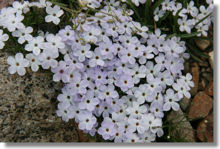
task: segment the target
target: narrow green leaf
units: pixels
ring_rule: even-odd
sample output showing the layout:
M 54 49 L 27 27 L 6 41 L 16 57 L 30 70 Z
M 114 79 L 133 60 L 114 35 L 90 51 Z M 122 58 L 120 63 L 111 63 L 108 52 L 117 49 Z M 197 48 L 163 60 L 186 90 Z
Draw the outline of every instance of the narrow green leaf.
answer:
M 177 23 L 179 15 L 179 14 L 183 8 L 182 8 L 178 10 L 174 18 L 174 27 L 173 31 L 174 29 L 174 33 L 176 33 L 176 28 L 177 30 L 178 24 L 177 26 L 178 22 Z
M 185 39 L 194 37 L 201 33 L 202 32 L 193 32 L 195 33 L 187 34 L 177 34 L 175 33 L 167 36 L 166 39 L 171 38 L 175 36 L 182 38 L 186 38 Z
M 196 26 L 202 22 L 212 14 L 212 12 L 210 13 L 203 18 L 198 22 L 194 25 Z
M 151 22 L 150 19 L 151 19 L 150 16 L 150 10 L 151 0 L 147 0 L 145 6 L 145 24 L 149 24 Z
M 153 6 L 153 12 L 158 6 L 159 8 L 159 5 L 165 0 L 158 0 Z
M 162 18 L 159 19 L 158 24 L 159 24 L 168 17 L 171 12 L 169 11 L 167 11 Z
M 51 0 L 53 1 L 49 0 L 51 3 L 59 6 L 68 7 L 68 5 L 66 4 L 57 2 L 53 0 Z
M 182 0 L 183 2 L 183 7 L 186 8 L 187 8 L 187 0 Z
M 127 0 L 126 2 L 131 8 L 134 12 L 136 16 L 137 16 L 139 21 L 141 20 L 141 18 L 138 12 L 136 7 L 135 6 L 131 1 L 132 0 Z
M 183 38 L 190 38 L 196 36 L 202 32 L 193 32 L 195 33 L 187 34 L 177 34 L 178 37 Z
M 200 56 L 205 58 L 209 58 L 209 56 L 205 54 L 198 49 L 194 46 L 193 46 L 188 43 L 186 43 L 186 46 L 195 53 Z
M 195 60 L 201 63 L 203 63 L 203 61 L 202 60 L 191 53 L 189 51 L 190 56 Z

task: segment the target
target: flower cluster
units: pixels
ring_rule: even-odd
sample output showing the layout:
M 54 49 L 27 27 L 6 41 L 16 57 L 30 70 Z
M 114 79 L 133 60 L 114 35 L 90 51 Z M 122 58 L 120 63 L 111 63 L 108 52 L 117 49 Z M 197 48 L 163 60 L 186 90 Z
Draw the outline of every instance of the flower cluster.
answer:
M 180 108 L 178 103 L 184 96 L 190 98 L 190 88 L 194 86 L 192 81 L 192 77 L 189 73 L 185 75 L 183 73 L 185 59 L 190 58 L 186 51 L 185 42 L 178 37 L 166 38 L 167 34 L 162 34 L 160 28 L 151 33 L 147 26 L 142 26 L 139 22 L 135 22 L 131 16 L 134 11 L 120 7 L 120 1 L 112 0 L 100 9 L 91 17 L 81 12 L 77 17 L 73 19 L 73 26 L 68 25 L 56 34 L 39 32 L 39 36 L 32 37 L 33 28 L 29 26 L 27 27 L 21 22 L 24 18 L 23 14 L 28 12 L 30 7 L 45 8 L 47 13 L 45 18 L 45 22 L 51 22 L 58 25 L 60 21 L 59 17 L 64 13 L 59 6 L 40 0 L 40 2 L 23 2 L 25 3 L 14 2 L 13 7 L 3 8 L 0 15 L 0 26 L 12 32 L 12 36 L 17 37 L 20 44 L 24 44 L 25 50 L 29 53 L 24 56 L 20 53 L 16 53 L 15 57 L 10 56 L 6 61 L 10 64 L 9 71 L 10 74 L 18 73 L 20 76 L 25 75 L 25 68 L 30 67 L 34 72 L 38 71 L 41 66 L 44 69 L 50 69 L 53 74 L 53 80 L 56 82 L 62 81 L 64 85 L 62 92 L 57 98 L 59 102 L 58 106 L 57 115 L 67 122 L 71 119 L 75 119 L 80 129 L 91 135 L 99 134 L 106 140 L 114 140 L 114 142 L 150 142 L 155 141 L 155 138 L 163 135 L 162 120 L 164 116 L 164 112 L 172 109 L 176 111 Z M 81 5 L 83 5 L 87 8 L 98 8 L 102 1 L 92 0 L 80 0 Z M 5 41 L 9 38 L 0 31 L 0 41 L 0 45 L 4 45 L 1 41 Z M 137 5 L 145 3 L 145 0 L 131 0 Z M 165 9 L 162 2 L 162 10 Z
M 158 21 L 168 13 L 172 13 L 173 16 L 177 16 L 178 18 L 177 22 L 179 26 L 179 30 L 182 32 L 192 33 L 191 32 L 192 29 L 196 29 L 197 32 L 202 32 L 197 34 L 199 35 L 197 36 L 207 36 L 207 32 L 211 23 L 212 19 L 211 13 L 212 13 L 214 9 L 213 0 L 206 0 L 206 2 L 209 6 L 207 8 L 203 5 L 201 5 L 198 9 L 195 5 L 195 2 L 192 0 L 188 3 L 186 3 L 184 7 L 182 3 L 181 3 L 176 0 L 165 0 L 161 2 L 160 6 L 156 7 L 156 8 L 153 13 L 154 13 L 154 21 Z M 147 0 L 131 0 L 137 7 L 141 4 L 145 4 Z M 120 0 L 123 2 L 128 2 L 125 0 Z M 204 20 L 202 21 L 200 23 L 200 20 Z M 154 2 L 154 0 L 151 1 Z
M 177 22 L 179 26 L 179 29 L 182 33 L 183 32 L 191 33 L 191 30 L 194 29 L 198 32 L 202 32 L 197 35 L 199 36 L 204 35 L 202 36 L 207 36 L 207 32 L 211 23 L 212 19 L 211 13 L 212 13 L 214 8 L 213 1 L 211 0 L 206 0 L 206 2 L 208 5 L 207 9 L 204 5 L 201 5 L 198 9 L 195 5 L 195 1 L 191 1 L 185 5 L 184 7 L 182 3 L 178 2 L 175 1 L 177 0 L 165 0 L 160 6 L 155 9 L 154 14 L 154 20 L 157 21 L 161 18 L 167 13 L 171 12 L 173 15 L 174 16 L 178 16 L 178 18 Z M 202 21 L 200 23 L 200 20 L 204 20 Z

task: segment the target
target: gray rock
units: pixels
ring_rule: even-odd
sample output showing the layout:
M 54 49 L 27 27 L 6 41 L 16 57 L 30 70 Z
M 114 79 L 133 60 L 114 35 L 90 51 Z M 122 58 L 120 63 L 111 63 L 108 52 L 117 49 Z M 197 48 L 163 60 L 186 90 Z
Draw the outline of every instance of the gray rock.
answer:
M 179 140 L 182 140 L 182 142 L 195 142 L 195 132 L 188 120 L 186 118 L 184 114 L 181 109 L 178 111 L 172 111 L 168 114 L 167 119 L 167 120 L 172 123 L 170 124 L 174 127 L 172 127 L 170 137 L 172 137 Z
M 57 101 L 56 99 L 57 95 L 60 91 L 62 84 L 52 82 L 52 77 L 50 73 L 44 71 L 42 72 L 33 73 L 30 71 L 23 77 L 17 75 L 17 74 L 11 76 L 8 72 L 8 66 L 6 62 L 8 55 L 5 53 L 0 52 L 0 133 L 0 141 L 3 142 L 79 142 L 78 133 L 73 120 L 67 123 L 63 122 L 56 114 L 57 105 Z
M 209 54 L 209 62 L 211 66 L 212 70 L 214 66 L 214 51 L 211 51 Z
M 186 111 L 190 104 L 191 100 L 192 99 L 189 99 L 184 96 L 184 98 L 179 102 L 180 106 L 183 111 Z
M 197 40 L 195 41 L 197 46 L 203 51 L 207 49 L 210 44 L 210 41 L 208 40 Z

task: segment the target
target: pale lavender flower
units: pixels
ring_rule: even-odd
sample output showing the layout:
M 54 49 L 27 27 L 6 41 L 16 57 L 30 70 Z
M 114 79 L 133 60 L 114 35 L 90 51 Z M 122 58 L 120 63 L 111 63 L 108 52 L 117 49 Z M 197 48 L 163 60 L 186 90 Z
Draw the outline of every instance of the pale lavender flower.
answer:
M 26 59 L 24 57 L 22 53 L 18 53 L 14 56 L 16 57 L 9 56 L 7 59 L 7 63 L 11 66 L 8 69 L 9 73 L 11 74 L 15 74 L 17 72 L 20 76 L 24 76 L 26 72 L 25 68 L 28 67 L 29 63 L 30 62 Z
M 154 115 L 150 113 L 151 114 L 144 115 L 143 117 L 143 121 L 144 121 L 146 125 L 145 126 L 146 130 L 150 130 L 152 133 L 156 133 L 157 132 L 160 127 L 161 129 L 162 124 L 162 120 L 158 118 L 154 118 L 156 117 Z
M 139 118 L 143 116 L 143 114 L 147 112 L 147 107 L 143 105 L 141 107 L 140 104 L 137 102 L 133 102 L 133 106 L 132 107 L 128 107 L 126 110 L 126 111 L 131 117 L 135 118 Z
M 190 92 L 188 91 L 190 91 L 190 87 L 186 84 L 184 80 L 180 79 L 178 79 L 176 84 L 175 82 L 173 85 L 172 84 L 174 90 L 177 91 L 178 96 L 179 98 L 183 98 L 184 96 L 188 98 L 188 100 L 191 96 Z
M 64 28 L 66 29 L 61 29 L 59 32 L 59 36 L 62 37 L 62 41 L 65 42 L 70 40 L 74 40 L 75 36 L 75 32 L 73 31 L 71 25 L 70 27 L 69 25 Z
M 151 113 L 152 113 L 156 116 L 154 117 L 163 118 L 164 115 L 163 110 L 163 106 L 160 104 L 155 102 L 150 105 L 150 109 Z
M 135 92 L 135 94 L 134 94 L 137 99 L 137 102 L 140 104 L 142 104 L 146 101 L 148 101 L 149 91 L 147 84 L 142 84 L 144 85 L 140 85 L 139 87 Z
M 70 77 L 68 73 L 68 67 L 66 63 L 67 62 L 61 61 L 59 61 L 59 63 L 57 67 L 51 69 L 51 70 L 54 74 L 53 79 L 56 83 L 57 82 L 61 80 L 62 80 L 62 82 L 66 83 L 70 81 Z
M 92 91 L 88 91 L 85 96 L 83 101 L 79 103 L 79 108 L 82 109 L 86 109 L 91 112 L 94 110 L 96 105 L 99 104 L 99 99 L 98 99 L 94 96 L 94 92 Z
M 64 103 L 59 103 L 58 106 L 58 110 L 56 112 L 59 117 L 62 117 L 62 120 L 66 122 L 68 122 L 70 118 L 71 119 L 74 118 L 75 114 L 74 116 L 74 113 L 68 104 Z
M 31 53 L 30 53 L 26 55 L 26 59 L 28 60 L 31 67 L 31 70 L 35 72 L 38 71 L 39 67 L 40 63 L 41 64 L 39 60 L 39 56 L 37 56 Z
M 116 132 L 116 130 L 113 123 L 104 121 L 103 120 L 102 125 L 98 130 L 98 132 L 101 136 L 102 134 L 102 137 L 106 140 L 110 139 L 111 137 L 115 136 Z
M 117 86 L 121 88 L 122 91 L 127 91 L 128 89 L 133 87 L 134 86 L 134 82 L 131 76 L 127 75 L 121 75 L 118 79 L 116 83 Z
M 79 119 L 79 129 L 84 130 L 92 130 L 93 127 L 96 123 L 96 118 L 91 114 L 93 113 L 88 112 L 84 112 L 80 114 Z
M 136 130 L 139 134 L 143 134 L 144 133 L 146 129 L 144 124 L 144 120 L 143 122 L 142 119 L 129 118 L 128 121 L 128 122 L 131 126 L 129 131 L 131 132 L 135 132 Z
M 117 91 L 116 91 L 114 86 L 112 85 L 107 85 L 109 86 L 102 85 L 104 86 L 101 86 L 99 95 L 98 96 L 100 99 L 105 100 L 103 99 L 108 100 L 114 99 L 119 97 L 117 96 L 119 96 Z
M 85 61 L 86 58 L 92 58 L 93 54 L 93 53 L 94 52 L 90 51 L 91 45 L 87 44 L 85 46 L 81 46 L 76 50 L 78 51 L 74 52 L 74 56 L 78 57 L 79 61 L 81 62 Z
M 163 105 L 163 109 L 164 111 L 168 111 L 172 108 L 174 111 L 178 111 L 180 106 L 179 105 L 178 103 L 177 103 L 180 99 L 177 94 L 176 95 L 172 89 L 168 89 L 166 92 L 165 99 L 165 104 Z
M 104 57 L 102 56 L 100 50 L 96 49 L 94 52 L 93 56 L 89 62 L 89 65 L 92 67 L 94 67 L 98 65 L 99 66 L 104 66 L 105 63 L 102 58 Z
M 32 36 L 33 35 L 29 34 L 33 32 L 33 28 L 32 27 L 28 27 L 26 28 L 17 30 L 13 32 L 12 33 L 13 36 L 16 37 L 20 37 L 18 39 L 18 43 L 22 44 L 26 41 L 28 41 L 32 40 Z
M 41 52 L 42 47 L 43 49 L 44 39 L 44 38 L 40 36 L 36 37 L 33 37 L 32 40 L 28 41 L 28 44 L 25 45 L 25 50 L 28 51 L 34 51 L 32 52 L 36 55 L 39 55 Z

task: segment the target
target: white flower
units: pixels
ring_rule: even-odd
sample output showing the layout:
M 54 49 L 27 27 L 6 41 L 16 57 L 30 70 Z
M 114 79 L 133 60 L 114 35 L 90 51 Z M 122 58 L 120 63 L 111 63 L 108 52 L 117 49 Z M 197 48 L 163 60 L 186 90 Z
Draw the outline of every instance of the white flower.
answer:
M 189 73 L 187 73 L 186 76 L 181 76 L 181 80 L 182 78 L 189 87 L 194 87 L 194 82 L 192 80 L 192 75 Z
M 196 16 L 198 14 L 198 10 L 194 5 L 194 1 L 190 1 L 190 2 L 187 7 L 187 11 L 192 15 L 190 16 L 194 16 L 192 17 Z
M 49 14 L 45 17 L 45 21 L 48 22 L 52 22 L 57 25 L 58 25 L 60 21 L 59 17 L 64 14 L 63 10 L 61 10 L 59 6 L 56 5 L 52 8 L 51 6 L 47 6 L 46 8 L 46 12 Z
M 154 11 L 154 19 L 156 22 L 159 21 L 160 18 L 164 15 L 166 11 L 162 10 L 163 9 L 160 10 L 158 6 Z
M 29 34 L 33 32 L 33 28 L 31 27 L 26 27 L 28 28 L 21 29 L 15 30 L 17 31 L 12 32 L 12 35 L 15 37 L 20 37 L 18 39 L 18 43 L 22 44 L 26 41 L 28 41 L 32 40 L 32 35 Z
M 22 14 L 22 10 L 24 10 L 24 12 L 27 12 L 29 10 L 27 6 L 28 6 L 29 2 L 25 1 L 24 3 L 21 3 L 17 1 L 14 1 L 16 2 L 12 2 L 14 3 L 12 4 L 14 9 L 16 10 L 16 13 L 21 14 Z
M 131 126 L 132 132 L 135 132 L 137 129 L 137 131 L 139 134 L 143 134 L 145 131 L 146 130 L 145 123 L 142 119 L 129 118 L 128 121 L 128 122 Z
M 39 55 L 39 60 L 40 60 L 42 64 L 41 64 L 44 70 L 45 69 L 49 69 L 50 67 L 54 68 L 57 67 L 58 63 L 55 59 L 60 55 L 56 52 L 51 51 L 53 50 L 44 50 L 44 52 Z
M 93 27 L 85 25 L 83 25 L 84 34 L 84 38 L 86 41 L 87 42 L 91 43 L 95 43 L 98 41 L 98 37 L 97 39 L 98 35 L 102 34 L 101 33 L 101 29 L 97 27 Z
M 191 19 L 187 20 L 187 17 L 182 18 L 184 19 L 178 19 L 178 24 L 181 26 L 179 28 L 181 32 L 187 31 L 185 32 L 190 33 L 191 33 L 191 29 L 192 27 L 195 23 L 195 21 Z
M 118 93 L 119 92 L 115 91 L 115 87 L 112 85 L 105 86 L 103 85 L 100 90 L 99 96 L 98 94 L 99 99 L 103 100 L 106 99 L 104 100 L 112 99 L 116 99 L 118 97 Z
M 34 38 L 30 41 L 29 41 L 27 45 L 25 45 L 25 50 L 30 51 L 34 51 L 32 52 L 36 55 L 39 55 L 43 46 L 44 40 L 44 38 L 40 36 L 36 37 L 32 37 Z
M 164 111 L 168 111 L 172 108 L 174 111 L 178 111 L 180 106 L 179 105 L 178 103 L 177 103 L 180 99 L 177 94 L 176 95 L 172 89 L 168 89 L 166 92 L 165 99 L 165 104 L 163 105 L 163 109 Z
M 65 103 L 67 102 L 63 103 L 65 102 L 62 102 L 58 104 L 58 110 L 56 112 L 59 117 L 62 117 L 62 120 L 66 122 L 70 121 L 68 120 L 73 118 L 75 117 L 75 113 L 74 110 L 75 106 L 68 106 L 70 105 Z
M 86 61 L 84 60 L 87 58 L 91 58 L 93 55 L 92 51 L 90 51 L 91 45 L 87 44 L 84 46 L 80 46 L 79 49 L 78 48 L 76 52 L 74 52 L 74 56 L 77 56 L 80 62 Z
M 46 42 L 44 47 L 46 48 L 57 49 L 57 50 L 60 49 L 64 49 L 65 47 L 65 45 L 62 41 L 62 39 L 59 35 L 47 34 L 46 37 L 47 42 Z
M 162 120 L 158 118 L 154 118 L 156 117 L 151 113 L 150 114 L 144 115 L 142 119 L 143 119 L 143 120 L 146 125 L 145 126 L 146 130 L 150 129 L 149 130 L 153 133 L 156 133 L 158 130 L 162 125 Z
M 3 43 L 9 39 L 9 37 L 7 34 L 3 34 L 3 30 L 0 30 L 0 49 L 3 49 L 5 45 L 5 43 Z
M 9 70 L 10 75 L 11 74 L 15 74 L 17 72 L 20 76 L 24 76 L 26 72 L 25 67 L 28 67 L 29 63 L 29 62 L 26 58 L 25 60 L 22 53 L 17 53 L 15 56 L 15 58 L 11 56 L 8 57 L 7 62 L 7 63 L 11 65 L 8 70 Z
M 147 97 L 150 95 L 148 94 L 149 90 L 148 87 L 145 83 L 144 85 L 140 85 L 138 90 L 135 91 L 135 94 L 134 94 L 137 99 L 137 102 L 140 104 L 142 104 L 149 99 Z
M 134 80 L 134 83 L 137 84 L 139 83 L 141 78 L 145 78 L 146 76 L 146 67 L 143 65 L 137 66 L 139 65 L 135 65 L 135 67 L 131 69 L 130 70 Z
M 177 82 L 178 83 L 175 83 L 172 85 L 174 90 L 178 92 L 178 94 L 179 98 L 183 98 L 183 95 L 189 99 L 191 96 L 190 91 L 189 93 L 190 89 L 190 88 L 186 82 L 182 79 L 178 79 Z
M 102 1 L 98 0 L 100 1 L 96 0 L 79 0 L 79 2 L 82 7 L 86 7 L 86 6 L 92 8 L 96 8 L 100 7 L 100 2 Z M 83 8 L 85 9 L 87 8 Z
M 36 72 L 37 70 L 38 72 L 39 66 L 41 64 L 38 59 L 38 56 L 35 55 L 31 53 L 30 53 L 26 55 L 26 59 L 29 60 L 29 61 L 32 71 Z
M 209 4 L 213 4 L 213 0 L 206 0 L 206 3 Z
M 96 122 L 96 118 L 91 114 L 93 113 L 82 113 L 81 115 L 80 113 L 79 119 L 80 123 L 79 121 L 79 129 L 84 130 L 91 130 L 93 126 L 94 126 Z
M 126 135 L 127 137 L 125 140 L 126 143 L 137 143 L 141 142 L 140 138 L 138 137 L 136 133 L 130 133 Z
M 155 140 L 156 136 L 155 134 L 150 131 L 145 131 L 143 135 L 142 133 L 140 136 L 142 138 L 143 142 L 148 143 L 149 143 Z
M 21 29 L 25 27 L 23 23 L 21 22 L 24 18 L 24 16 L 22 15 L 16 14 L 18 15 L 12 14 L 8 16 L 7 17 L 7 18 L 4 24 L 4 28 L 5 26 L 8 30 L 8 31 L 12 32 L 16 30 L 17 29 Z
M 139 3 L 143 4 L 147 1 L 145 0 L 132 0 L 133 3 L 137 6 L 139 6 Z
M 46 4 L 46 0 L 39 0 L 39 2 L 33 2 L 29 3 L 30 8 L 31 7 L 35 6 L 39 8 L 43 8 L 47 6 Z
M 133 106 L 132 107 L 128 107 L 126 110 L 127 114 L 128 114 L 132 117 L 134 118 L 138 118 L 142 116 L 143 114 L 147 112 L 147 107 L 145 105 L 141 106 L 140 105 L 138 102 L 133 102 Z
M 81 109 L 85 109 L 91 112 L 94 110 L 96 105 L 99 104 L 99 99 L 94 97 L 94 92 L 93 91 L 89 91 L 86 95 L 84 100 L 83 101 L 79 103 L 79 108 Z

